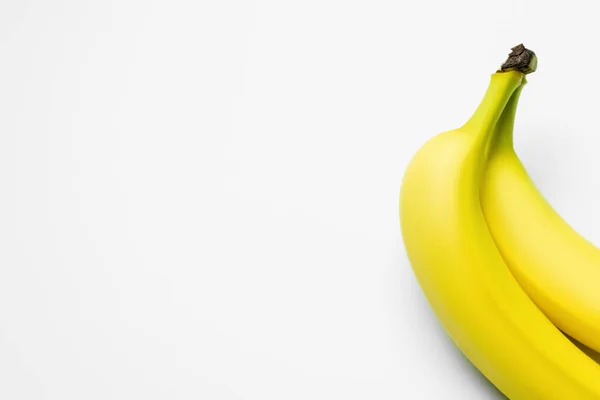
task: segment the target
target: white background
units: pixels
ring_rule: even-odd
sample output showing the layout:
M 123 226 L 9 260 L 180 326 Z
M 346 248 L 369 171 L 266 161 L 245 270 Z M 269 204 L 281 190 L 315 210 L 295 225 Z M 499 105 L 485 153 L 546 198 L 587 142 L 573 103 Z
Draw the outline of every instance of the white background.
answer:
M 401 176 L 412 154 L 432 135 L 462 125 L 478 105 L 491 75 L 505 59 L 511 47 L 522 42 L 538 53 L 539 67 L 522 94 L 516 125 L 516 146 L 521 158 L 544 195 L 573 226 L 595 243 L 600 243 L 600 171 L 598 114 L 600 82 L 596 2 L 476 1 L 263 1 L 102 0 L 6 1 L 0 5 L 0 398 L 13 400 L 200 399 L 212 400 L 499 399 L 503 397 L 460 355 L 439 327 L 418 286 L 405 256 L 399 229 L 397 204 Z

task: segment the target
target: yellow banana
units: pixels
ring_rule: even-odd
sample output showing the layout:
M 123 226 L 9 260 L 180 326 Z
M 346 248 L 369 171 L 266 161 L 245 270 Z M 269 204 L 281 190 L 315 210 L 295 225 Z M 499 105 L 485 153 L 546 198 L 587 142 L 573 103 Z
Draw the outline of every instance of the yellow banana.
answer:
M 562 219 L 536 188 L 516 154 L 513 145 L 513 128 L 519 92 L 518 90 L 512 101 L 506 108 L 497 125 L 483 177 L 480 192 L 482 209 L 490 232 L 507 265 L 527 294 L 557 327 L 580 342 L 595 350 L 600 352 L 600 250 L 581 236 Z
M 459 129 L 445 132 L 430 139 L 413 157 L 403 177 L 400 196 L 400 224 L 405 247 L 414 272 L 432 308 L 450 337 L 467 357 L 496 386 L 512 400 L 600 400 L 600 366 L 587 356 L 553 325 L 524 292 L 505 264 L 486 226 L 479 199 L 480 181 L 486 161 L 486 152 L 496 124 L 506 105 L 525 80 L 524 75 L 535 62 L 530 58 L 527 63 L 494 73 L 482 102 L 467 123 Z
M 570 337 L 568 338 L 581 350 L 589 357 L 595 361 L 596 363 L 600 363 L 600 353 L 597 352 L 582 344 L 574 339 Z

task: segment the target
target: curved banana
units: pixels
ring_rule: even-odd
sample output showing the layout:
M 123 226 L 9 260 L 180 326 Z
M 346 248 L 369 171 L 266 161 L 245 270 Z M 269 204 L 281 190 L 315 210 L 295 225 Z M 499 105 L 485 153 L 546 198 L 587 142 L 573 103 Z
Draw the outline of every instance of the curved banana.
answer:
M 416 277 L 436 315 L 451 338 L 472 363 L 500 390 L 512 400 L 600 400 L 600 366 L 582 352 L 546 318 L 521 288 L 505 264 L 487 228 L 479 200 L 479 185 L 486 158 L 486 151 L 495 125 L 514 92 L 523 84 L 525 67 L 492 74 L 489 87 L 478 109 L 463 127 L 437 135 L 426 143 L 411 160 L 403 178 L 400 196 L 400 223 L 406 250 Z
M 481 204 L 488 227 L 498 248 L 510 270 L 528 295 L 557 327 L 580 342 L 600 353 L 600 250 L 581 236 L 562 219 L 536 188 L 516 154 L 513 145 L 513 129 L 518 97 L 516 92 L 514 100 L 505 110 L 497 126 L 480 188 Z
M 600 363 L 600 353 L 599 353 L 570 337 L 568 337 L 571 342 L 572 342 L 582 351 L 589 357 L 595 361 L 596 363 Z

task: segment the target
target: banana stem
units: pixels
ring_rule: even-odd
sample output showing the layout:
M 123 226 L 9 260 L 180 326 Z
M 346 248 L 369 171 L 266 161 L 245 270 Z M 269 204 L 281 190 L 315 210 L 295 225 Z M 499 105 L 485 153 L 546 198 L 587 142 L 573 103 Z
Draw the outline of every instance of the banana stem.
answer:
M 516 89 L 506 105 L 494 129 L 490 142 L 489 154 L 499 148 L 507 149 L 513 149 L 513 135 L 515 118 L 519 99 L 522 91 L 527 82 L 524 80 L 522 84 Z
M 534 52 L 520 45 L 514 47 L 500 70 L 492 74 L 490 84 L 482 101 L 473 115 L 462 128 L 471 133 L 479 136 L 482 144 L 487 147 L 492 134 L 497 131 L 497 123 L 517 89 L 519 93 L 514 98 L 514 111 L 507 113 L 507 119 L 502 124 L 503 128 L 510 127 L 514 120 L 520 89 L 527 82 L 524 75 L 534 72 L 537 67 L 537 58 Z M 506 136 L 512 141 L 512 131 Z
M 480 136 L 487 137 L 494 129 L 507 103 L 516 89 L 522 84 L 523 74 L 518 71 L 512 70 L 505 72 L 499 72 L 492 74 L 489 86 L 482 100 L 470 119 L 463 125 L 462 129 L 472 134 Z
M 507 59 L 498 72 L 504 72 L 510 70 L 516 70 L 521 72 L 524 74 L 528 74 L 534 72 L 537 68 L 537 56 L 532 50 L 525 48 L 523 44 L 519 44 L 511 49 L 511 53 L 509 55 Z

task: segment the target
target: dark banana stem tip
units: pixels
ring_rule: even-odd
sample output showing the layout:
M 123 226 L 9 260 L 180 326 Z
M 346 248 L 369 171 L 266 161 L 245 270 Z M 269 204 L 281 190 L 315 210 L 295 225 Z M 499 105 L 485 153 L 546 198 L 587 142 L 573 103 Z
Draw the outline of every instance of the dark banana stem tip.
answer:
M 512 50 L 507 59 L 498 71 L 499 72 L 505 72 L 511 70 L 516 70 L 521 72 L 526 75 L 535 71 L 537 67 L 537 57 L 533 51 L 525 48 L 523 44 L 519 44 L 511 49 Z

